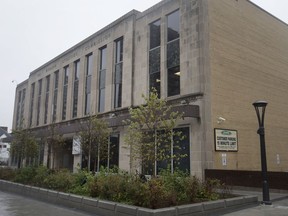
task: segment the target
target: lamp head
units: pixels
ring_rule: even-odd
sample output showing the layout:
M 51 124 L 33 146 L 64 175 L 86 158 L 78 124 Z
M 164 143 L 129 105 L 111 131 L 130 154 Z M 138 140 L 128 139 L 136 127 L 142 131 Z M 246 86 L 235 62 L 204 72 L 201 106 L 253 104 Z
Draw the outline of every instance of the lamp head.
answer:
M 255 109 L 259 125 L 259 127 L 264 127 L 264 121 L 265 113 L 265 109 L 268 103 L 265 101 L 264 101 L 258 100 L 260 101 L 255 101 L 253 104 L 253 105 Z
M 255 101 L 253 104 L 253 105 L 256 109 L 257 106 L 258 108 L 262 107 L 266 107 L 268 103 L 265 101 Z

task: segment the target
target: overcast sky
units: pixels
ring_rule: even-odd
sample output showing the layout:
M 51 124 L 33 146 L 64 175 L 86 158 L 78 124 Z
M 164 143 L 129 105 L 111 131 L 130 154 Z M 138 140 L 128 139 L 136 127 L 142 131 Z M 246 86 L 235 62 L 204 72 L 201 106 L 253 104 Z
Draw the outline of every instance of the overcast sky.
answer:
M 133 9 L 144 11 L 161 0 L 0 0 L 0 58 L 1 68 L 0 72 L 1 76 L 0 89 L 0 126 L 8 126 L 10 131 L 12 124 L 14 100 L 16 85 L 20 83 L 29 77 L 29 73 L 84 39 L 107 25 L 126 13 Z M 282 20 L 288 23 L 288 15 L 287 11 L 288 5 L 288 0 L 251 0 L 255 3 Z

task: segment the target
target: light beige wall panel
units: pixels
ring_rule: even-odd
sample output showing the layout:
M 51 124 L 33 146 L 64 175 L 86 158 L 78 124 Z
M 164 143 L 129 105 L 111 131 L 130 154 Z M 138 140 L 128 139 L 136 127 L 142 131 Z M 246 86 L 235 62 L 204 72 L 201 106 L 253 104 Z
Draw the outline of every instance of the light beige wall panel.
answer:
M 288 156 L 287 152 L 288 128 L 288 99 L 286 93 L 288 89 L 288 26 L 246 0 L 233 1 L 221 0 L 216 1 L 209 0 L 210 46 L 212 101 L 212 112 L 213 126 L 223 128 L 238 130 L 239 148 L 238 153 L 227 153 L 229 164 L 227 168 L 231 169 L 250 170 L 260 170 L 260 153 L 259 138 L 256 132 L 258 125 L 255 112 L 252 103 L 258 99 L 267 100 L 268 104 L 266 111 L 265 125 L 266 133 L 266 145 L 268 170 L 275 171 L 288 171 L 288 166 L 287 162 Z M 214 168 L 223 168 L 219 162 L 221 153 L 215 153 Z M 222 125 L 217 125 L 217 117 L 223 116 L 226 120 Z M 279 164 L 276 163 L 276 155 L 279 154 L 281 159 Z

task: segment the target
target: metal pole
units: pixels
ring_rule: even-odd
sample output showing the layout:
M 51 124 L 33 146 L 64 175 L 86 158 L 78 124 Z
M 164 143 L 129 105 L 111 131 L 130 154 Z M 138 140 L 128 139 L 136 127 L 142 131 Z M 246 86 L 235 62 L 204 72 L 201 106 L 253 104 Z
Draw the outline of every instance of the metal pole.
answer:
M 269 205 L 271 205 L 272 204 L 270 200 L 269 189 L 269 187 L 267 175 L 267 162 L 266 157 L 265 140 L 265 131 L 263 126 L 260 126 L 257 132 L 259 135 L 260 139 L 261 157 L 262 178 L 263 182 L 262 185 L 263 199 L 262 204 Z

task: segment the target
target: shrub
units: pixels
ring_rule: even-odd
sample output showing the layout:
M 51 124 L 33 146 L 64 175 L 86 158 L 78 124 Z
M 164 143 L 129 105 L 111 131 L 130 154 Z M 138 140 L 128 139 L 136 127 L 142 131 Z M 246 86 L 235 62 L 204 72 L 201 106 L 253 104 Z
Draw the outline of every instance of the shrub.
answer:
M 99 197 L 99 198 L 117 202 L 127 202 L 129 200 L 127 194 L 127 188 L 129 188 L 130 178 L 130 176 L 122 172 L 116 174 L 114 173 L 107 173 L 103 171 L 101 171 L 94 179 L 94 180 L 90 185 L 90 195 L 93 197 Z
M 92 173 L 85 170 L 78 170 L 78 172 L 73 174 L 73 182 L 71 188 L 68 192 L 79 195 L 89 196 L 90 195 L 89 186 L 93 181 L 94 177 Z
M 97 197 L 102 199 L 134 205 L 154 209 L 178 205 L 218 199 L 221 198 L 231 197 L 228 186 L 223 185 L 217 180 L 209 179 L 205 181 L 200 181 L 197 177 L 189 175 L 185 173 L 177 171 L 173 174 L 168 169 L 161 172 L 160 176 L 154 177 L 148 181 L 142 176 L 128 174 L 115 169 L 113 170 L 106 170 L 102 169 L 101 172 L 96 175 L 84 170 L 79 170 L 78 173 L 71 174 L 69 170 L 64 169 L 60 170 L 50 170 L 43 166 L 38 167 L 26 167 L 15 171 L 9 168 L 0 168 L 0 179 L 13 180 L 20 183 L 33 185 L 50 189 L 87 196 Z
M 21 168 L 17 170 L 16 171 L 15 182 L 21 183 L 24 184 L 33 184 L 33 180 L 36 173 L 36 171 L 35 167 L 30 166 L 26 166 L 28 167 Z
M 41 187 L 45 186 L 43 184 L 50 174 L 50 170 L 45 166 L 40 166 L 38 167 L 37 167 L 35 171 L 35 175 L 33 179 L 33 185 Z
M 1 167 L 0 170 L 0 179 L 6 180 L 13 181 L 16 175 L 16 171 L 14 169 L 7 167 Z
M 53 172 L 44 179 L 43 186 L 47 188 L 64 192 L 68 191 L 72 187 L 74 180 L 74 179 L 69 170 L 63 169 L 62 170 L 58 170 Z

